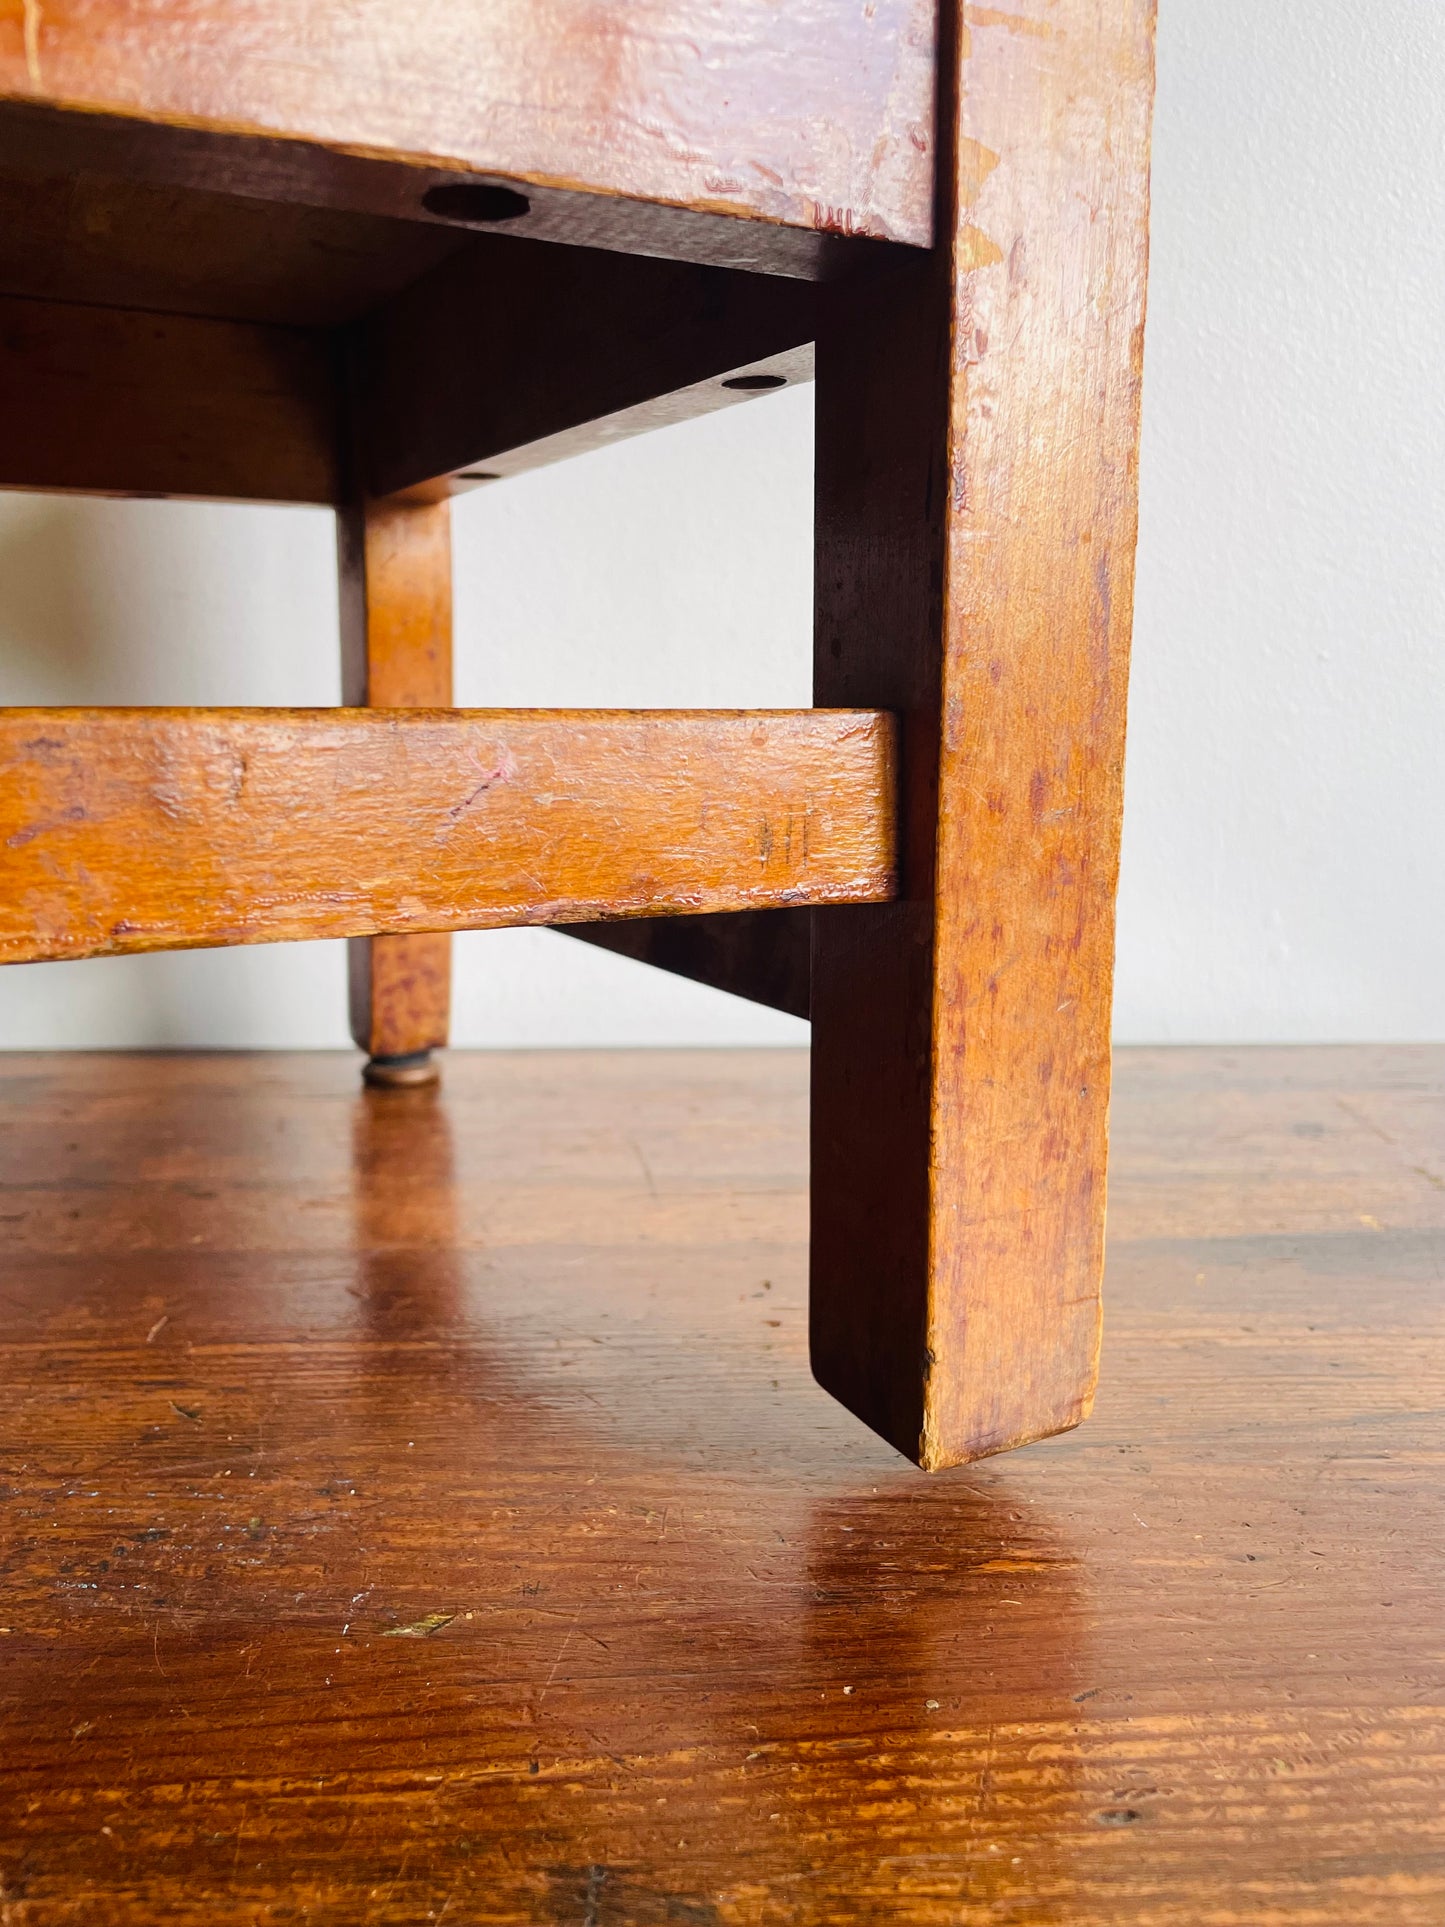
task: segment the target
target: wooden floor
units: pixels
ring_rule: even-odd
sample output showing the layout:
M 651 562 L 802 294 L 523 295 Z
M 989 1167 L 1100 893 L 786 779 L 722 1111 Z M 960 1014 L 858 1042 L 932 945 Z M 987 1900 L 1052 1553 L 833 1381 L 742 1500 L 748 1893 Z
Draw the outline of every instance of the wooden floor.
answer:
M 1445 1049 L 1127 1052 L 1118 1067 L 1106 1354 L 1096 1417 L 1075 1435 L 930 1480 L 898 1459 L 811 1385 L 804 1352 L 805 1059 L 792 1053 L 453 1056 L 443 1093 L 363 1093 L 344 1055 L 0 1059 L 3 1437 L 0 1441 L 0 1927 L 62 1923 L 638 1923 L 997 1923 L 1404 1927 L 1445 1921 Z

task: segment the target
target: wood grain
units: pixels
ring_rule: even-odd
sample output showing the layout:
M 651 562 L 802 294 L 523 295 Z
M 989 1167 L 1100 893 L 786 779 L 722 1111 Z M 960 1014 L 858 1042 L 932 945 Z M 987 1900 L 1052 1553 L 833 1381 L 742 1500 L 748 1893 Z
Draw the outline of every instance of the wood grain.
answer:
M 343 508 L 337 515 L 343 704 L 353 707 L 402 708 L 450 707 L 452 688 L 452 564 L 450 503 L 444 499 L 432 503 L 369 498 Z
M 0 712 L 0 960 L 15 962 L 154 949 L 875 900 L 894 889 L 894 734 L 891 718 L 874 712 L 780 711 L 12 710 Z
M 428 257 L 391 238 L 402 223 L 372 223 L 360 233 L 279 210 L 207 196 L 178 223 L 166 197 L 130 197 L 114 186 L 87 198 L 73 183 L 49 223 L 8 224 L 0 248 L 0 288 L 18 286 L 21 298 L 0 298 L 0 486 L 327 503 L 339 500 L 340 368 L 349 365 L 362 479 L 380 497 L 483 465 L 491 480 L 757 397 L 757 389 L 726 385 L 739 379 L 791 383 L 812 379 L 813 290 L 799 283 L 573 248 L 483 239 L 468 243 L 353 329 L 289 327 L 107 305 L 137 292 L 167 307 L 324 313 L 362 298 Z M 98 300 L 41 301 L 29 290 L 55 283 Z
M 102 116 L 150 125 L 159 133 L 261 136 L 316 149 L 316 169 L 357 154 L 411 175 L 417 199 L 432 174 L 497 176 L 532 185 L 542 198 L 564 189 L 626 203 L 667 203 L 725 226 L 759 222 L 927 245 L 931 238 L 934 0 L 881 0 L 864 13 L 841 0 L 782 10 L 764 0 L 648 0 L 616 10 L 565 0 L 539 7 L 530 0 L 432 0 L 402 11 L 384 0 L 42 0 L 18 0 L 0 12 L 0 93 L 22 106 L 66 108 L 81 123 Z
M 432 224 L 301 205 L 89 171 L 82 165 L 48 168 L 24 150 L 7 153 L 0 111 L 0 292 L 40 299 L 311 328 L 332 328 L 358 318 L 420 276 L 447 254 L 472 244 L 467 232 Z
M 407 1060 L 406 1081 L 416 1081 L 423 1073 L 417 1059 L 447 1045 L 451 1002 L 451 937 L 443 932 L 414 932 L 409 934 L 349 938 L 347 950 L 348 1028 L 353 1041 L 375 1061 Z
M 1440 1689 L 1445 1052 L 1438 1048 L 1123 1052 L 1116 1082 L 1108 1316 L 1098 1410 L 1078 1433 L 926 1481 L 810 1384 L 806 1357 L 807 1067 L 801 1052 L 452 1053 L 445 1093 L 363 1097 L 345 1055 L 0 1057 L 0 1200 L 6 1246 L 1 1354 L 0 1878 L 14 1927 L 244 1927 L 291 1918 L 337 1927 L 494 1922 L 503 1927 L 960 1927 L 1436 1927 L 1445 1913 L 1445 1696 Z
M 450 502 L 427 503 L 368 499 L 349 505 L 337 514 L 343 704 L 387 708 L 447 707 L 452 703 L 452 571 Z M 450 938 L 442 932 L 351 938 L 348 947 L 349 1026 L 353 1040 L 373 1058 L 411 1058 L 447 1044 L 450 1009 Z
M 317 232 L 314 216 L 404 224 L 435 252 L 493 231 L 434 208 L 437 194 L 489 183 L 442 167 L 266 136 L 60 109 L 0 97 L 0 176 L 119 181 L 169 194 L 200 195 L 228 203 L 223 219 L 239 240 L 248 225 L 231 203 L 241 201 L 279 211 L 284 253 L 275 265 L 286 269 L 285 244 L 297 235 L 284 210 L 297 212 L 303 232 Z M 794 227 L 672 204 L 526 183 L 527 212 L 507 222 L 504 232 L 534 239 L 812 281 L 870 271 L 898 251 L 895 243 L 816 226 Z M 348 280 L 349 241 L 342 236 L 338 297 Z M 303 299 L 310 278 L 303 270 L 296 278 L 295 295 Z M 214 238 L 203 242 L 203 254 L 217 252 Z M 256 278 L 262 289 L 273 276 L 265 269 Z M 222 237 L 219 251 L 223 258 L 232 242 Z
M 751 391 L 725 388 L 723 379 L 770 374 L 783 381 L 809 379 L 816 312 L 814 291 L 805 284 L 705 267 L 494 237 L 448 258 L 350 332 L 348 349 L 365 483 L 375 495 L 389 495 L 449 473 L 480 468 L 502 476 L 705 411 L 747 400 Z
M 0 487 L 327 503 L 338 498 L 337 436 L 340 418 L 334 358 L 327 337 L 312 331 L 0 296 Z
M 967 10 L 945 103 L 948 245 L 914 272 L 869 289 L 825 292 L 817 375 L 816 701 L 902 711 L 906 779 L 901 900 L 887 909 L 814 917 L 814 1364 L 821 1381 L 907 1454 L 934 1468 L 1075 1425 L 1090 1407 L 1097 1355 L 1104 1210 L 1113 929 L 1131 610 L 1153 39 L 1153 0 L 1029 0 L 1007 12 Z

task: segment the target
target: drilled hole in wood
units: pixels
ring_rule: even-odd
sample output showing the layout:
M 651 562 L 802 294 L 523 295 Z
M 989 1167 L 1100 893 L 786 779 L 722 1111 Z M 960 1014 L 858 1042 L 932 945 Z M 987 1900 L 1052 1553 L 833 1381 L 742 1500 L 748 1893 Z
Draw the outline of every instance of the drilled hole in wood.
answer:
M 427 211 L 446 219 L 476 224 L 494 224 L 518 218 L 528 212 L 530 203 L 525 195 L 504 186 L 460 182 L 437 184 L 424 193 L 422 204 Z
M 760 373 L 726 379 L 722 384 L 725 389 L 744 392 L 755 392 L 775 389 L 786 385 L 786 377 L 781 375 Z

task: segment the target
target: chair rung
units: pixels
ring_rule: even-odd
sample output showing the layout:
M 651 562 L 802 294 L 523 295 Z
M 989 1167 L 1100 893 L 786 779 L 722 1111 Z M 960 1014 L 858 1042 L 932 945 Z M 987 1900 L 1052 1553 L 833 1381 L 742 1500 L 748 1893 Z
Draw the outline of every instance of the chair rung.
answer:
M 886 900 L 895 895 L 895 719 L 881 711 L 693 711 L 21 709 L 0 712 L 0 961 L 17 962 L 163 949 Z

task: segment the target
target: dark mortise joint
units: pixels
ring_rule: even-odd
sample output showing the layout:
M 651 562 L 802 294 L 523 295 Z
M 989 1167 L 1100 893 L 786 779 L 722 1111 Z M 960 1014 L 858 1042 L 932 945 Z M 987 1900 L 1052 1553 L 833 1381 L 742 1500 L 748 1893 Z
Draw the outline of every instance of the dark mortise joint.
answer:
M 437 184 L 422 196 L 422 204 L 426 211 L 441 218 L 466 223 L 492 225 L 516 219 L 528 213 L 530 206 L 527 196 L 507 187 L 481 183 L 458 182 Z

